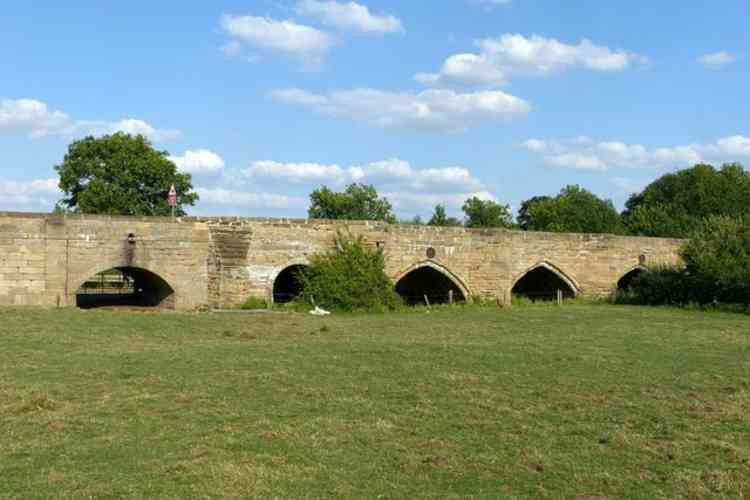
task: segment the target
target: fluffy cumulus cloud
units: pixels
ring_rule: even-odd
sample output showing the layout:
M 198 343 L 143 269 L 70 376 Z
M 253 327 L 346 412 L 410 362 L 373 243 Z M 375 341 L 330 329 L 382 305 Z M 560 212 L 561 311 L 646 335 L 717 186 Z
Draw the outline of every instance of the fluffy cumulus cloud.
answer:
M 323 1 L 315 0 L 301 0 L 296 7 L 297 14 L 317 18 L 324 24 L 332 26 L 342 30 L 379 34 L 403 31 L 402 23 L 397 17 L 390 15 L 376 15 L 371 13 L 368 7 L 352 1 L 348 2 L 341 2 L 330 0 Z
M 303 208 L 308 200 L 306 198 L 263 192 L 244 191 L 239 189 L 230 189 L 222 187 L 197 187 L 195 191 L 199 194 L 201 205 L 217 206 L 224 207 L 229 206 L 243 208 L 272 208 L 276 209 L 297 208 Z
M 6 209 L 49 211 L 62 196 L 62 194 L 58 187 L 58 179 L 49 178 L 26 181 L 0 180 L 0 206 Z
M 52 110 L 46 103 L 33 99 L 6 99 L 0 101 L 0 132 L 17 133 L 25 134 L 33 138 L 40 138 L 50 136 L 72 137 L 78 135 L 100 135 L 109 134 L 119 131 L 134 134 L 141 134 L 155 141 L 163 141 L 172 139 L 179 135 L 179 131 L 157 129 L 145 121 L 137 119 L 125 119 L 113 122 L 85 120 L 74 120 L 68 114 L 58 110 Z
M 571 68 L 580 67 L 595 71 L 612 72 L 625 70 L 645 58 L 629 52 L 597 45 L 585 39 L 575 45 L 567 44 L 556 40 L 535 35 L 528 37 L 518 34 L 506 34 L 496 38 L 487 38 L 475 42 L 479 50 L 475 53 L 465 53 L 452 55 L 446 59 L 438 73 L 419 73 L 414 79 L 426 85 L 441 86 L 452 83 L 487 86 L 498 86 L 507 84 L 513 77 L 523 76 L 540 77 L 552 75 Z
M 232 39 L 222 50 L 229 55 L 238 55 L 242 53 L 243 45 L 248 45 L 252 47 L 280 52 L 294 57 L 308 65 L 320 64 L 327 53 L 335 43 L 334 36 L 310 26 L 302 25 L 290 20 L 276 20 L 264 17 L 224 15 L 221 19 L 220 25 L 225 34 Z
M 323 95 L 315 94 L 299 89 L 284 89 L 273 91 L 270 95 L 277 100 L 306 107 L 327 114 L 382 128 L 417 129 L 451 131 L 463 131 L 471 127 L 487 121 L 505 121 L 527 114 L 531 108 L 530 104 L 524 100 L 500 91 L 483 91 L 468 93 L 458 93 L 451 90 L 435 89 L 417 93 L 406 92 L 398 93 L 365 88 L 339 91 Z
M 322 183 L 341 189 L 346 184 L 352 182 L 361 182 L 375 185 L 379 192 L 389 198 L 397 209 L 427 213 L 438 203 L 446 204 L 450 208 L 457 209 L 468 197 L 475 196 L 485 199 L 494 199 L 479 179 L 472 175 L 466 167 L 451 167 L 415 168 L 409 162 L 396 158 L 392 159 L 345 167 L 335 164 L 301 163 L 284 163 L 272 161 L 258 161 L 242 172 L 245 177 L 259 184 L 277 185 L 281 182 L 307 185 L 311 189 Z
M 605 170 L 616 167 L 686 168 L 700 162 L 722 163 L 750 159 L 750 138 L 739 135 L 719 139 L 715 143 L 682 145 L 651 149 L 639 144 L 628 144 L 621 142 L 597 142 L 587 137 L 561 141 L 549 141 L 537 139 L 530 139 L 524 143 L 525 149 L 541 157 L 546 164 L 560 167 L 593 170 Z
M 200 175 L 203 174 L 215 174 L 221 172 L 225 165 L 225 163 L 219 155 L 211 151 L 203 149 L 197 150 L 189 150 L 180 156 L 170 156 L 169 159 L 177 165 L 178 169 L 184 172 Z
M 711 53 L 700 56 L 697 60 L 697 62 L 708 68 L 717 69 L 722 68 L 734 62 L 736 57 L 725 51 L 718 51 L 720 52 Z

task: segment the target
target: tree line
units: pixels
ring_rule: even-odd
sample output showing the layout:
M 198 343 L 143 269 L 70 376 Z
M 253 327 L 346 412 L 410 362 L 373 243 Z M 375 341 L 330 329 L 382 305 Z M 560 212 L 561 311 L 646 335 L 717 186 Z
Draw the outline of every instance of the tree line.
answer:
M 463 219 L 447 216 L 445 204 L 437 204 L 427 222 L 418 217 L 402 222 L 438 226 L 463 226 L 473 228 L 504 228 L 534 231 L 596 233 L 684 238 L 699 229 L 708 216 L 738 217 L 750 213 L 750 173 L 736 162 L 717 167 L 705 164 L 666 174 L 629 198 L 622 213 L 617 210 L 611 200 L 604 199 L 577 185 L 564 186 L 557 195 L 535 196 L 522 202 L 515 218 L 508 204 L 472 197 L 462 205 Z M 178 193 L 176 213 L 184 216 L 186 207 L 198 202 L 198 194 L 194 192 L 190 174 L 179 172 L 166 151 L 157 151 L 144 136 L 116 133 L 96 138 L 90 137 L 71 143 L 62 162 L 55 167 L 60 177 L 59 187 L 65 193 L 55 210 L 66 212 L 167 216 L 172 212 L 166 200 L 169 187 L 174 184 Z M 392 223 L 399 222 L 388 199 L 380 196 L 373 185 L 352 183 L 339 193 L 323 185 L 311 193 L 308 216 L 313 219 L 377 220 Z
M 445 205 L 438 204 L 427 222 L 418 217 L 402 222 L 435 226 L 458 226 L 518 229 L 528 231 L 538 231 L 580 233 L 606 233 L 624 235 L 685 238 L 701 227 L 705 219 L 713 216 L 736 217 L 750 213 L 750 173 L 736 162 L 717 168 L 707 164 L 698 164 L 690 168 L 666 174 L 650 184 L 641 192 L 630 196 L 622 213 L 617 210 L 611 200 L 604 199 L 577 185 L 567 185 L 555 196 L 536 196 L 522 202 L 515 219 L 508 204 L 471 197 L 462 206 L 463 220 L 447 216 Z M 388 199 L 379 197 L 373 185 L 350 184 L 343 192 L 334 192 L 325 186 L 313 191 L 308 216 L 314 218 L 397 221 Z

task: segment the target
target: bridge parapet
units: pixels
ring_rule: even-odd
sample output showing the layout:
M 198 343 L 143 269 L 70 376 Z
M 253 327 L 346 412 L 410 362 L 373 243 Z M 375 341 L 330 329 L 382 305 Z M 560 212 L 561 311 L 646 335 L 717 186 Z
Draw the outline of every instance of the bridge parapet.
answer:
M 78 288 L 94 274 L 113 268 L 141 269 L 159 276 L 175 291 L 172 303 L 176 309 L 190 309 L 205 305 L 225 307 L 236 305 L 249 296 L 272 298 L 274 281 L 287 267 L 305 264 L 312 254 L 331 248 L 335 231 L 346 229 L 385 251 L 387 273 L 396 281 L 413 269 L 426 266 L 443 271 L 468 298 L 479 296 L 507 304 L 513 287 L 529 272 L 540 267 L 551 270 L 582 295 L 602 295 L 610 292 L 621 277 L 636 268 L 679 262 L 678 251 L 682 240 L 601 235 L 524 232 L 519 231 L 399 225 L 367 221 L 336 221 L 227 217 L 131 217 L 14 213 L 0 213 L 0 305 L 74 305 Z

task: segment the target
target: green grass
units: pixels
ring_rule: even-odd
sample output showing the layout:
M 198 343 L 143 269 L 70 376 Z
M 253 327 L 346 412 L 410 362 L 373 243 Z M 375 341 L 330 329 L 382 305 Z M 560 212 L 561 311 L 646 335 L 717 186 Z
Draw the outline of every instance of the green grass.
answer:
M 317 318 L 299 314 L 248 315 L 158 314 L 63 310 L 0 310 L 0 498 L 227 498 L 246 497 L 313 498 L 348 497 L 373 498 L 740 498 L 750 496 L 750 316 L 654 308 L 570 305 L 506 309 L 467 307 L 382 315 L 348 315 Z

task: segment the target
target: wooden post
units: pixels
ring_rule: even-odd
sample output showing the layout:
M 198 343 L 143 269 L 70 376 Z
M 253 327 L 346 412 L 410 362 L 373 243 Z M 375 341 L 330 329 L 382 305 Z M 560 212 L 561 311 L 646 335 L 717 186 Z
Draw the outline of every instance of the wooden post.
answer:
M 454 294 L 452 289 L 450 290 L 449 291 L 449 304 L 452 305 L 453 303 L 453 298 Z
M 557 303 L 558 305 L 562 305 L 563 299 L 563 295 L 562 291 L 558 289 L 557 292 Z
M 430 303 L 427 295 L 425 293 L 424 296 L 425 303 L 428 308 L 430 307 Z

